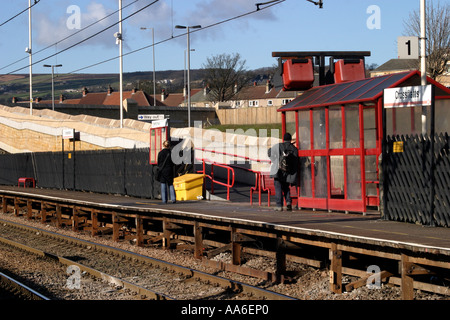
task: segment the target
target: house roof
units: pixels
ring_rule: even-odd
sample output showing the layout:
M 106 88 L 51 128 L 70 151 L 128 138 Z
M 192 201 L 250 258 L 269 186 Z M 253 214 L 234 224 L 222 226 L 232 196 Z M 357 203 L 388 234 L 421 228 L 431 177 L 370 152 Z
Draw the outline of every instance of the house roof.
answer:
M 268 89 L 266 85 L 256 85 L 252 86 L 249 86 L 245 87 L 238 93 L 236 97 L 233 98 L 233 100 L 242 100 L 263 99 L 267 99 L 276 98 L 278 94 L 279 91 L 275 90 L 273 87 L 269 88 Z
M 398 70 L 407 71 L 415 70 L 418 68 L 419 64 L 419 60 L 417 59 L 391 59 L 386 62 L 371 72 L 372 73 L 385 72 Z
M 81 98 L 77 99 L 66 99 L 61 102 L 67 104 L 97 105 L 120 105 L 120 92 L 111 91 L 110 93 L 106 92 L 101 92 L 85 93 Z M 140 106 L 153 106 L 153 97 L 149 96 L 145 92 L 137 90 L 133 90 L 131 91 L 123 91 L 123 99 L 133 99 Z M 39 102 L 44 104 L 44 101 Z
M 157 106 L 171 106 L 176 107 L 174 106 L 179 106 L 184 103 L 185 99 L 187 100 L 187 96 L 186 98 L 183 93 L 166 93 L 163 101 L 161 101 L 162 99 L 161 95 L 156 95 L 156 98 Z M 193 96 L 197 94 L 202 89 L 191 89 L 191 103 L 193 100 Z M 153 95 L 149 98 L 154 99 L 154 95 Z
M 149 100 L 145 93 L 142 91 L 125 91 L 122 93 L 124 101 L 126 99 L 133 99 L 138 105 L 139 106 L 150 106 Z M 107 94 L 102 104 L 105 105 L 120 105 L 120 92 L 112 92 L 111 94 Z
M 383 89 L 399 86 L 407 86 L 420 85 L 420 72 L 415 71 L 390 74 L 382 76 L 328 85 L 311 88 L 302 95 L 298 97 L 286 105 L 278 109 L 279 112 L 290 111 L 305 108 L 311 108 L 334 105 L 339 105 L 362 102 L 374 101 L 383 95 Z M 450 90 L 432 79 L 427 77 L 427 82 L 436 86 L 435 96 L 443 98 L 450 98 Z
M 89 105 L 102 105 L 107 95 L 107 93 L 105 92 L 100 92 L 98 93 L 88 93 L 81 98 L 80 99 L 78 103 L 78 104 Z
M 287 98 L 292 98 L 297 96 L 297 92 L 291 91 L 285 91 L 275 87 L 273 85 L 268 92 L 267 89 L 268 89 L 266 85 L 254 85 L 245 87 L 235 96 L 231 100 L 235 101 L 238 100 L 259 100 L 264 99 Z M 212 98 L 209 93 L 202 89 L 196 94 L 192 97 L 191 102 L 197 102 L 212 101 Z

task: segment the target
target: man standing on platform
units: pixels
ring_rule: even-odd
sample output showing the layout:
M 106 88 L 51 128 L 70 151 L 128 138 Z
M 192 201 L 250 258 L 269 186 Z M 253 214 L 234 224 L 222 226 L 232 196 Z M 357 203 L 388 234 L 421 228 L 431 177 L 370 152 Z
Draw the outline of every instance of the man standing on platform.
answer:
M 283 201 L 284 199 L 288 211 L 292 211 L 292 203 L 290 193 L 290 185 L 296 185 L 297 181 L 298 163 L 298 150 L 292 143 L 292 137 L 290 133 L 285 133 L 282 143 L 278 143 L 268 150 L 268 155 L 272 161 L 270 173 L 271 177 L 274 179 L 276 206 L 275 211 L 283 211 Z

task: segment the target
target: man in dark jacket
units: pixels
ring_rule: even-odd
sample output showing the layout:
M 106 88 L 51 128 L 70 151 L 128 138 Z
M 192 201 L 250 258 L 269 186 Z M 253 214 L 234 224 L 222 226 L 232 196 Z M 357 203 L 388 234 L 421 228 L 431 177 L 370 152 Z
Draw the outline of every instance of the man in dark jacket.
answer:
M 292 210 L 292 203 L 290 195 L 290 185 L 296 185 L 297 181 L 298 163 L 298 150 L 291 142 L 292 138 L 291 134 L 286 133 L 283 138 L 283 142 L 275 145 L 267 151 L 272 162 L 270 175 L 274 179 L 276 207 L 275 210 L 282 211 L 283 205 L 283 200 L 285 200 L 288 212 Z
M 163 203 L 167 203 L 168 199 L 168 195 L 170 194 L 170 199 L 172 203 L 176 203 L 176 196 L 173 184 L 174 178 L 174 164 L 171 158 L 170 142 L 166 140 L 163 144 L 163 148 L 158 154 L 158 159 L 157 164 L 161 171 L 161 176 L 160 180 L 161 186 L 161 197 Z

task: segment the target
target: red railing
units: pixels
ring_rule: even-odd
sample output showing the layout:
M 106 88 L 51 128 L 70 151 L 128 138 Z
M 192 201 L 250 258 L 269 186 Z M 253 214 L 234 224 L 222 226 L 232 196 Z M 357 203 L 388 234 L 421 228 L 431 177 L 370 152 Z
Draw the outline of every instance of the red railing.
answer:
M 211 194 L 214 194 L 214 183 L 227 187 L 227 200 L 230 200 L 230 189 L 234 186 L 235 178 L 235 173 L 233 168 L 229 166 L 220 164 L 219 163 L 209 162 L 211 166 L 211 173 L 209 176 L 206 172 L 206 162 L 208 162 L 204 159 L 196 159 L 202 161 L 202 170 L 197 172 L 205 175 L 205 177 L 209 178 L 211 181 Z M 227 170 L 227 181 L 226 183 L 219 181 L 214 178 L 214 167 L 219 167 L 223 168 Z M 230 179 L 230 175 L 231 177 L 231 182 Z
M 259 171 L 254 170 L 236 165 L 232 165 L 220 164 L 214 161 L 203 158 L 195 158 L 203 163 L 203 171 L 198 171 L 206 176 L 211 179 L 212 183 L 211 190 L 212 195 L 214 191 L 213 182 L 218 184 L 223 185 L 227 187 L 227 200 L 229 200 L 229 192 L 230 188 L 234 186 L 234 168 L 241 170 L 247 171 L 255 174 L 255 185 L 252 187 L 250 187 L 250 204 L 253 204 L 253 195 L 256 191 L 258 194 L 258 202 L 260 206 L 262 202 L 262 192 L 266 192 L 268 191 L 263 180 L 263 174 Z M 210 163 L 212 167 L 212 173 L 214 166 L 219 166 L 228 169 L 228 183 L 224 183 L 216 180 L 215 181 L 213 177 L 206 175 L 205 168 L 205 164 L 206 162 Z M 219 154 L 235 158 L 239 158 L 245 161 L 257 162 L 262 163 L 271 163 L 271 160 L 260 159 L 256 158 L 252 158 L 248 156 L 244 156 L 226 152 L 201 148 L 196 148 L 194 149 L 204 152 L 208 152 L 214 154 Z M 229 184 L 229 176 L 232 169 L 233 175 L 233 184 Z M 269 206 L 270 204 L 270 196 L 271 192 L 269 190 Z
M 209 160 L 210 159 L 200 158 L 196 158 L 196 160 L 202 161 L 203 165 L 202 173 L 206 175 L 205 168 L 205 162 L 211 163 L 212 167 L 212 173 L 214 166 L 218 166 L 227 169 L 228 179 L 228 184 L 215 180 L 213 181 L 213 177 L 208 176 L 211 180 L 211 181 L 216 183 L 227 187 L 227 200 L 229 200 L 229 192 L 230 188 L 234 186 L 234 177 L 235 173 L 234 168 L 251 172 L 255 174 L 255 186 L 250 188 L 250 201 L 252 205 L 252 193 L 258 191 L 259 193 L 259 203 L 261 203 L 260 172 L 247 168 L 242 167 L 237 165 L 228 165 Z M 270 160 L 266 160 L 258 159 L 226 152 L 214 150 L 203 148 L 195 148 L 195 150 L 228 156 L 235 158 L 239 158 L 245 161 L 261 162 L 265 162 L 270 163 Z M 232 169 L 233 176 L 233 184 L 230 185 L 229 180 L 229 176 Z M 212 182 L 211 193 L 213 194 L 214 191 Z

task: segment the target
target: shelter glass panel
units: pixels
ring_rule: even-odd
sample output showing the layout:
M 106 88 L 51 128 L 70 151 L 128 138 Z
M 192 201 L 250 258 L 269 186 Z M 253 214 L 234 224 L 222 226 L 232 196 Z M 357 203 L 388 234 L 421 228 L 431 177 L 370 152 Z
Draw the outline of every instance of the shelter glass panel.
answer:
M 360 200 L 362 195 L 361 174 L 361 169 L 360 156 L 347 156 L 346 166 L 347 172 L 347 198 L 354 200 Z
M 346 105 L 345 110 L 346 145 L 347 148 L 357 148 L 361 146 L 359 141 L 360 137 L 359 122 L 359 105 Z
M 371 149 L 376 148 L 376 126 L 375 111 L 374 107 L 369 109 L 365 109 L 363 110 L 364 124 L 364 145 L 365 149 Z
M 344 156 L 330 156 L 330 161 L 331 183 L 331 198 L 344 198 L 344 187 L 345 183 L 344 180 Z
M 448 132 L 450 127 L 450 99 L 443 99 L 439 100 L 435 100 L 435 132 L 438 133 Z M 418 109 L 422 109 L 420 108 L 415 108 Z M 426 122 L 429 123 L 429 121 Z M 417 124 L 416 127 L 417 129 Z
M 313 110 L 313 118 L 314 140 L 314 149 L 325 149 L 326 147 L 326 127 L 325 114 L 325 110 L 324 108 L 321 108 Z
M 298 122 L 299 126 L 298 130 L 299 136 L 299 149 L 302 150 L 310 150 L 311 148 L 311 143 L 310 128 L 310 110 L 303 110 L 298 112 Z
M 292 112 L 286 112 L 286 132 L 290 133 L 292 135 L 293 139 L 295 139 L 294 134 L 295 136 L 296 130 L 296 117 L 297 113 L 294 111 L 290 111 Z M 280 138 L 284 138 L 281 135 L 280 133 Z
M 311 164 L 311 157 L 300 157 L 299 162 L 300 160 L 300 193 L 301 197 L 312 197 L 312 185 Z
M 373 155 L 368 155 L 370 156 L 365 156 L 365 175 L 366 181 L 376 181 L 378 180 L 377 173 L 377 156 Z M 377 184 L 373 183 L 367 183 L 366 188 L 366 195 L 369 196 L 377 196 Z
M 329 110 L 329 138 L 330 148 L 332 149 L 336 149 L 343 148 L 342 124 L 342 115 L 341 108 L 340 106 L 338 107 L 330 107 Z
M 314 186 L 315 196 L 317 198 L 326 198 L 328 195 L 328 189 L 327 172 L 328 174 L 327 165 L 327 157 L 325 156 L 316 156 L 314 158 L 315 182 Z

